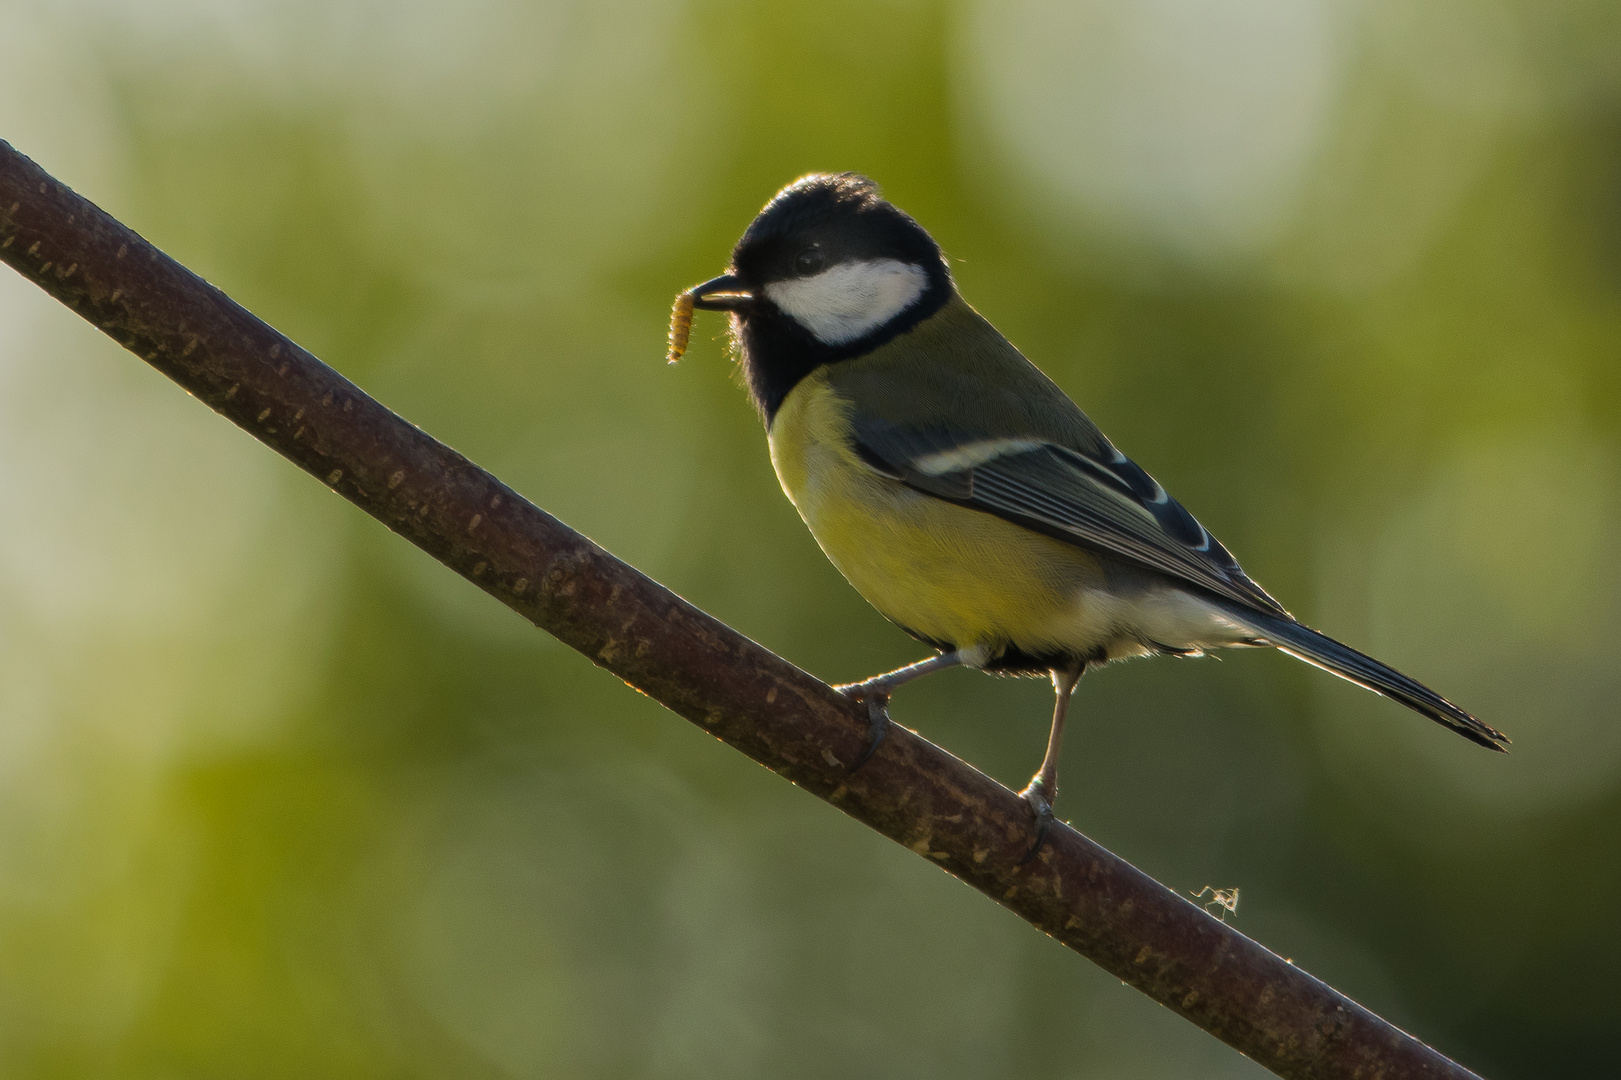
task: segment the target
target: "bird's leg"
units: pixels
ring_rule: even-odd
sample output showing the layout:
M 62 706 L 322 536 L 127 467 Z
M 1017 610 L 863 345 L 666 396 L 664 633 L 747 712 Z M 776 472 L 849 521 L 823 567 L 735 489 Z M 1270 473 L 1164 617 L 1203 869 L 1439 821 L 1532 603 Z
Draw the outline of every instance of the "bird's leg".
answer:
M 834 688 L 846 696 L 866 703 L 869 717 L 869 743 L 865 751 L 850 768 L 852 772 L 858 769 L 872 757 L 887 733 L 889 721 L 887 705 L 892 691 L 899 686 L 936 671 L 965 663 L 964 650 L 953 650 L 857 683 L 838 685 Z
M 1055 693 L 1055 707 L 1046 755 L 1040 768 L 1021 795 L 1035 814 L 1037 821 L 1037 832 L 1035 842 L 1018 865 L 1023 865 L 1034 859 L 1043 845 L 1054 816 L 1052 806 L 1057 794 L 1057 768 L 1066 716 L 1073 693 L 1088 665 L 1083 662 L 1069 669 L 1053 669 L 1052 676 Z

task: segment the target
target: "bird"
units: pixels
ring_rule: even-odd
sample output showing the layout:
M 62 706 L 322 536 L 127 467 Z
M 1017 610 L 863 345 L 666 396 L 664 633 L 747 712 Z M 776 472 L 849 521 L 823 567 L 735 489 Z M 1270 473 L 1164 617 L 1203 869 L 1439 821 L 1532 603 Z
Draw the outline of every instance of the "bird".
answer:
M 889 725 L 889 696 L 904 683 L 949 667 L 1051 678 L 1055 701 L 1045 758 L 1021 795 L 1034 817 L 1035 836 L 1024 862 L 1040 851 L 1054 817 L 1060 747 L 1072 697 L 1085 672 L 1114 661 L 1153 655 L 1198 656 L 1216 649 L 1269 646 L 1386 696 L 1484 747 L 1503 751 L 1508 738 L 1416 680 L 1301 623 L 1243 571 L 1229 551 L 1150 475 L 1120 451 L 1064 392 L 962 297 L 938 242 L 864 175 L 811 173 L 785 186 L 759 212 L 735 246 L 726 272 L 679 295 L 671 335 L 672 363 L 684 347 L 693 309 L 728 312 L 732 346 L 761 421 L 781 487 L 830 561 L 878 612 L 936 652 L 925 660 L 835 689 L 866 705 L 869 745 L 851 768 L 860 768 L 877 752 Z

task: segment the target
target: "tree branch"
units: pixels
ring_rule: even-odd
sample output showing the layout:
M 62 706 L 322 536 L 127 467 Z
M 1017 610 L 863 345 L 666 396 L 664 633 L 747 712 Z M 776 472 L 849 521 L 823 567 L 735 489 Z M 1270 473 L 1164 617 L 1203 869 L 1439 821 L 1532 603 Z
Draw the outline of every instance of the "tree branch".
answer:
M 1056 823 L 1037 861 L 1020 868 L 1033 827 L 1026 804 L 1007 788 L 908 730 L 895 726 L 874 759 L 853 775 L 848 770 L 868 738 L 865 712 L 818 680 L 699 610 L 539 509 L 488 473 L 382 406 L 327 366 L 0 141 L 0 259 L 210 406 L 498 600 L 680 715 L 842 811 L 935 863 L 1121 979 L 1283 1077 L 1319 1079 L 1472 1078 L 1471 1073 L 1219 921 L 1067 826 Z

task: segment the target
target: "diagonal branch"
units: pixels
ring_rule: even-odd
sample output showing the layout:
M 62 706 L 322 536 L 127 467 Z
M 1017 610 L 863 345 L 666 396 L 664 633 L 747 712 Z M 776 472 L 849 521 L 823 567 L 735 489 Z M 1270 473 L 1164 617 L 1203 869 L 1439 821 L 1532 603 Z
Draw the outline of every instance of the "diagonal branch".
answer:
M 0 259 L 214 409 L 503 603 L 685 718 L 851 816 L 940 866 L 1087 958 L 1285 1078 L 1385 1080 L 1476 1076 L 1191 904 L 1069 827 L 1055 824 L 1039 859 L 1021 868 L 1032 827 L 1027 806 L 1016 794 L 912 732 L 895 726 L 874 759 L 854 775 L 846 768 L 866 746 L 866 713 L 818 680 L 699 610 L 539 509 L 486 472 L 376 402 L 349 381 L 0 141 Z

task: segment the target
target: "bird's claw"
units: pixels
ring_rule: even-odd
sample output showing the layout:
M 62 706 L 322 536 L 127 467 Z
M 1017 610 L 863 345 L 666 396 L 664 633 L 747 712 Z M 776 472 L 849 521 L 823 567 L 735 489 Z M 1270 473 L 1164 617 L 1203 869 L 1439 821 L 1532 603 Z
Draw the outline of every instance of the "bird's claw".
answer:
M 854 700 L 864 701 L 867 706 L 869 721 L 869 740 L 866 749 L 850 767 L 849 772 L 857 771 L 872 758 L 887 734 L 889 724 L 888 703 L 890 695 L 886 692 L 870 688 L 862 682 L 835 687 L 840 693 Z
M 1017 865 L 1023 866 L 1031 862 L 1039 853 L 1043 847 L 1054 818 L 1054 814 L 1042 783 L 1039 777 L 1031 781 L 1020 797 L 1028 804 L 1036 818 L 1037 825 L 1035 839 L 1030 849 L 1019 861 Z

